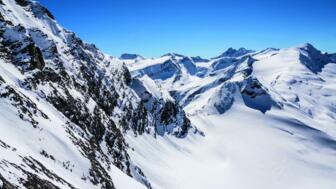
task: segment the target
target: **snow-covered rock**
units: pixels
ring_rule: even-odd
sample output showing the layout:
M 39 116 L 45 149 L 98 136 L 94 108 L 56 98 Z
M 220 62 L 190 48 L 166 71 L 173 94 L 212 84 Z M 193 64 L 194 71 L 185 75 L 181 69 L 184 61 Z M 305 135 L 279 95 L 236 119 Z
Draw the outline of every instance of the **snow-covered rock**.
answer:
M 121 55 L 120 58 L 122 60 L 130 60 L 137 61 L 142 60 L 145 58 L 141 56 L 136 54 L 131 54 L 125 53 Z
M 254 52 L 256 51 L 246 49 L 244 48 L 235 49 L 231 48 L 228 48 L 226 51 L 219 56 L 213 59 L 225 58 L 223 57 L 230 58 L 235 58 L 240 57 Z
M 324 54 L 311 45 L 311 44 L 308 43 L 301 46 L 297 47 L 299 49 L 300 53 L 300 60 L 302 64 L 303 64 L 313 72 L 315 72 L 313 73 L 321 72 L 323 67 L 327 64 L 333 61 L 331 59 L 327 54 Z
M 0 134 L 1 147 L 0 164 L 1 168 L 0 179 L 7 187 L 44 188 L 150 188 L 150 183 L 141 169 L 134 163 L 129 155 L 130 147 L 125 139 L 126 135 L 138 136 L 144 134 L 154 137 L 158 132 L 161 136 L 168 134 L 177 137 L 186 136 L 191 125 L 182 108 L 176 108 L 176 114 L 171 114 L 171 110 L 178 106 L 174 101 L 170 101 L 169 107 L 164 103 L 155 110 L 145 108 L 142 98 L 131 86 L 133 80 L 130 73 L 123 60 L 112 57 L 103 53 L 93 45 L 84 42 L 73 33 L 61 27 L 54 19 L 50 12 L 35 1 L 25 0 L 1 0 L 0 5 L 0 87 L 1 131 L 7 131 Z M 159 123 L 160 127 L 169 129 L 158 131 L 157 125 L 147 123 Z M 124 183 L 114 181 L 121 179 Z M 167 115 L 164 119 L 159 119 Z
M 166 89 L 175 100 L 182 106 L 189 116 L 191 122 L 204 132 L 205 137 L 197 136 L 187 136 L 182 143 L 174 139 L 160 139 L 155 147 L 151 147 L 153 141 L 146 137 L 140 137 L 141 142 L 128 138 L 130 142 L 136 149 L 131 155 L 153 181 L 153 187 L 160 188 L 221 188 L 225 187 L 242 189 L 253 188 L 302 188 L 322 188 L 327 189 L 335 185 L 335 175 L 336 131 L 335 98 L 336 90 L 335 81 L 336 65 L 332 54 L 322 53 L 311 45 L 306 44 L 295 47 L 284 49 L 269 48 L 261 51 L 244 53 L 240 56 L 228 55 L 207 61 L 194 62 L 198 73 L 193 75 L 180 69 L 178 74 L 167 77 L 160 77 L 159 70 L 153 82 L 161 89 Z M 135 73 L 145 70 L 149 61 L 151 66 L 162 64 L 163 59 L 152 59 L 139 62 L 143 66 L 136 69 L 130 65 L 131 74 L 137 77 Z M 136 152 L 144 145 L 150 147 L 144 152 Z M 148 161 L 161 162 L 157 165 L 150 165 Z M 157 169 L 161 170 L 162 175 L 155 175 Z
M 174 53 L 170 53 L 158 58 L 147 59 L 135 54 L 124 54 L 118 59 L 103 53 L 93 45 L 82 41 L 73 33 L 61 27 L 49 11 L 34 1 L 26 0 L 0 0 L 0 184 L 0 188 L 143 188 L 167 189 L 188 188 L 222 188 L 253 189 L 314 188 L 330 189 L 336 185 L 336 128 L 336 72 L 335 55 L 321 52 L 310 44 L 284 49 L 270 48 L 260 51 L 230 49 L 218 57 L 209 60 L 198 57 L 190 57 Z

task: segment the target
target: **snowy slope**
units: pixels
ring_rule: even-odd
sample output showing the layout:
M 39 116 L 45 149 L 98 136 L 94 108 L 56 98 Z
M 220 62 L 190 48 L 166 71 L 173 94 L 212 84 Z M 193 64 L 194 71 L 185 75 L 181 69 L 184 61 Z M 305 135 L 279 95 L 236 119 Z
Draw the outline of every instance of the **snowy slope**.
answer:
M 335 107 L 335 69 L 336 64 L 325 55 L 324 55 L 309 44 L 305 44 L 294 48 L 280 50 L 279 53 L 270 57 L 263 57 L 254 64 L 254 75 L 259 78 L 261 82 L 271 90 L 275 92 L 279 97 L 284 99 L 285 103 L 289 106 L 294 106 L 309 117 L 320 122 L 317 129 L 323 130 L 334 136 L 336 136 L 333 130 L 324 127 L 336 124 L 335 120 L 336 116 Z
M 75 55 L 88 56 L 91 52 L 93 55 L 85 61 L 97 61 L 97 59 L 107 62 L 110 58 L 94 49 L 85 52 L 80 49 L 74 51 L 67 41 L 71 39 L 74 46 L 76 42 L 81 43 L 73 34 L 60 27 L 53 19 L 52 15 L 45 9 L 34 2 L 26 1 L 1 1 L 1 53 L 0 71 L 1 81 L 1 133 L 0 137 L 1 143 L 1 179 L 5 188 L 17 187 L 68 188 L 110 188 L 132 186 L 139 188 L 145 188 L 128 176 L 138 177 L 145 180 L 137 171 L 128 171 L 131 167 L 136 168 L 128 157 L 123 139 L 119 137 L 110 142 L 110 134 L 118 134 L 119 131 L 112 127 L 106 129 L 101 127 L 103 122 L 109 121 L 101 111 L 97 101 L 93 100 L 94 96 L 86 96 L 66 80 L 71 76 L 75 78 L 77 73 L 73 69 L 78 69 L 80 61 Z M 116 166 L 130 175 L 114 173 Z M 120 66 L 115 66 L 108 68 L 106 65 L 107 70 L 120 69 L 120 74 L 123 74 Z M 105 132 L 104 136 L 98 136 L 98 126 Z M 100 118 L 93 114 L 87 115 L 92 111 L 101 112 Z M 117 179 L 123 179 L 129 182 L 119 183 L 113 183 Z M 82 48 L 93 48 L 92 46 L 82 43 Z M 78 121 L 84 117 L 78 113 L 86 115 L 87 120 Z M 90 103 L 82 103 L 86 97 Z M 68 99 L 67 105 L 63 104 L 64 99 Z M 106 142 L 98 143 L 104 137 Z M 84 83 L 79 76 L 78 81 Z M 89 121 L 92 123 L 85 123 L 81 121 Z
M 157 140 L 142 137 L 136 141 L 132 138 L 128 139 L 135 147 L 135 151 L 131 154 L 143 169 L 151 181 L 154 188 L 221 188 L 225 187 L 241 189 L 254 188 L 312 188 L 319 188 L 330 189 L 335 185 L 335 142 L 325 134 L 311 128 L 289 114 L 272 110 L 267 116 L 247 108 L 243 102 L 239 102 L 231 109 L 222 115 L 210 115 L 199 114 L 190 120 L 205 132 L 205 137 L 189 137 L 182 142 L 171 138 L 165 138 Z M 146 150 L 138 151 L 142 146 L 148 146 Z M 157 176 L 157 172 L 162 173 Z
M 335 69 L 336 65 L 330 55 L 322 53 L 309 44 L 306 44 L 286 49 L 268 49 L 258 52 L 251 52 L 240 57 L 220 56 L 201 63 L 194 63 L 201 74 L 192 75 L 179 70 L 170 77 L 147 74 L 163 89 L 168 90 L 172 97 L 176 99 L 188 114 L 191 121 L 199 129 L 203 131 L 205 136 L 195 135 L 190 135 L 182 141 L 169 137 L 160 138 L 156 140 L 143 136 L 135 140 L 130 137 L 126 139 L 135 147 L 135 151 L 131 152 L 131 156 L 143 169 L 155 188 L 233 188 L 237 189 L 258 188 L 318 188 L 329 189 L 335 187 L 336 168 L 335 164 L 336 142 L 335 96 L 336 92 L 335 79 Z M 146 65 L 153 68 L 156 64 L 161 64 L 161 59 L 150 59 L 139 63 L 142 69 L 133 64 L 129 65 L 132 74 L 136 77 L 139 72 L 147 73 Z M 144 146 L 148 146 L 144 152 L 139 149 Z M 155 174 L 160 171 L 160 175 Z
M 256 189 L 311 188 L 332 189 L 336 184 L 336 73 L 335 54 L 322 53 L 310 44 L 284 49 L 271 48 L 260 51 L 230 48 L 218 57 L 207 59 L 170 53 L 158 58 L 148 59 L 136 54 L 124 54 L 117 58 L 104 54 L 93 45 L 83 42 L 73 33 L 61 27 L 49 11 L 34 1 L 26 0 L 0 0 L 0 188 L 106 188 L 129 189 L 145 188 L 164 189 L 213 188 Z
M 133 81 L 127 68 L 120 59 L 112 57 L 103 53 L 93 45 L 84 42 L 73 33 L 59 26 L 49 11 L 34 1 L 26 0 L 1 0 L 0 5 L 0 104 L 1 109 L 0 122 L 1 131 L 0 136 L 1 149 L 0 162 L 0 179 L 5 188 L 119 188 L 151 188 L 151 185 L 141 169 L 133 161 L 129 154 L 132 149 L 125 139 L 126 132 L 134 137 L 145 134 L 153 138 L 157 135 L 171 135 L 175 137 L 185 137 L 192 127 L 184 111 L 175 101 L 164 98 L 154 99 L 161 102 L 154 110 L 146 106 L 143 98 L 131 85 Z

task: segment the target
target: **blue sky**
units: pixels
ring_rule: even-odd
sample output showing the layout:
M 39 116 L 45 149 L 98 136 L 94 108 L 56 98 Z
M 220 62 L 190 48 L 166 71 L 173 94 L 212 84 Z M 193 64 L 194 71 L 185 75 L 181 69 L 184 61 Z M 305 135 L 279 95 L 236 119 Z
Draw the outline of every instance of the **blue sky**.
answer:
M 275 47 L 279 48 L 288 47 L 307 42 L 311 43 L 321 50 L 329 52 L 336 52 L 336 0 L 330 0 L 209 0 L 38 0 L 52 12 L 60 24 L 73 31 L 84 40 L 95 44 L 106 53 L 117 56 L 124 52 L 141 54 L 147 57 L 156 57 L 169 52 L 174 52 L 191 56 L 198 55 L 205 57 L 213 57 L 223 52 L 229 47 L 237 48 L 242 47 L 259 50 L 269 47 Z

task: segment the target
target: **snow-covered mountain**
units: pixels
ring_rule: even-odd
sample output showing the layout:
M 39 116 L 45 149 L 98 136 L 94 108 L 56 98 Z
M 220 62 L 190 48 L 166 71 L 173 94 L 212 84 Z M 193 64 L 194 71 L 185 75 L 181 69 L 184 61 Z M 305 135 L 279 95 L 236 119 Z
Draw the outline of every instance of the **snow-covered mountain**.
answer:
M 141 79 L 133 82 L 127 67 L 118 59 L 107 55 L 98 50 L 94 45 L 83 42 L 73 33 L 59 26 L 49 11 L 34 1 L 24 0 L 1 0 L 0 5 L 0 101 L 1 119 L 0 148 L 0 177 L 3 187 L 50 188 L 121 188 L 129 187 L 136 188 L 144 188 L 142 184 L 150 188 L 150 184 L 143 172 L 132 160 L 128 151 L 132 150 L 125 139 L 126 132 L 133 136 L 145 134 L 153 137 L 167 134 L 176 137 L 185 137 L 192 126 L 183 109 L 172 99 L 160 97 L 146 97 L 143 93 L 153 96 L 144 86 Z
M 215 58 L 215 59 L 227 57 L 235 58 L 240 57 L 254 52 L 256 51 L 245 49 L 246 48 L 233 49 L 235 48 L 230 48 L 228 49 L 223 53 L 219 56 Z
M 336 175 L 335 157 L 336 153 L 336 84 L 336 64 L 332 54 L 323 53 L 309 44 L 304 44 L 296 47 L 285 49 L 279 49 L 269 48 L 258 52 L 252 51 L 238 56 L 232 55 L 219 56 L 210 60 L 196 61 L 189 57 L 173 54 L 159 58 L 127 63 L 132 76 L 139 79 L 143 79 L 149 83 L 154 83 L 169 94 L 184 108 L 193 124 L 204 133 L 204 137 L 190 135 L 183 141 L 167 138 L 154 141 L 145 136 L 141 136 L 137 140 L 131 139 L 130 145 L 135 146 L 135 151 L 130 154 L 151 180 L 154 188 L 233 188 L 237 189 L 262 188 L 333 188 L 336 183 L 334 179 Z M 162 148 L 152 147 L 141 153 L 141 146 L 151 146 L 154 142 Z M 160 163 L 156 165 L 147 164 L 149 159 Z M 155 174 L 158 169 L 163 169 L 160 176 Z M 188 65 L 183 63 L 188 59 Z
M 134 61 L 144 60 L 144 57 L 140 56 L 142 55 L 132 54 L 125 53 L 121 55 L 120 58 L 120 59 L 125 61 L 129 60 Z
M 336 61 L 335 54 L 324 53 L 309 44 L 286 49 L 269 48 L 261 51 L 231 48 L 219 56 L 209 59 L 190 57 L 174 53 L 168 53 L 159 58 L 148 59 L 136 54 L 124 54 L 117 58 L 105 54 L 91 44 L 85 43 L 73 33 L 61 27 L 48 10 L 31 0 L 0 0 L 0 188 L 112 188 L 123 189 L 152 188 L 156 189 L 217 188 L 249 189 L 276 188 L 314 188 L 330 189 L 336 185 Z

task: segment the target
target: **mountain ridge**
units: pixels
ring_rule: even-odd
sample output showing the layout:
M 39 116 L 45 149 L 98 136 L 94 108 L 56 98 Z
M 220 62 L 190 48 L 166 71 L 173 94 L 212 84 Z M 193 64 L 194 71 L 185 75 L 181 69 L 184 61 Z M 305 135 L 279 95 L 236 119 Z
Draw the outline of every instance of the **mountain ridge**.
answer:
M 147 58 L 134 54 L 125 54 L 118 58 L 109 56 L 98 49 L 95 45 L 84 42 L 73 33 L 61 27 L 49 11 L 33 0 L 0 0 L 0 129 L 0 188 L 104 188 L 108 189 L 137 188 L 236 188 L 286 188 L 293 186 L 312 188 L 323 185 L 327 189 L 335 185 L 335 176 L 336 131 L 333 127 L 336 123 L 335 99 L 336 95 L 336 72 L 335 55 L 322 52 L 309 44 L 283 49 L 268 48 L 260 51 L 230 48 L 215 59 L 206 59 L 170 53 L 158 58 Z
M 93 45 L 84 42 L 73 33 L 59 26 L 49 11 L 34 1 L 24 0 L 3 0 L 0 5 L 1 15 L 0 24 L 1 42 L 0 46 L 1 52 L 1 88 L 2 112 L 17 109 L 13 116 L 23 120 L 14 128 L 18 130 L 22 127 L 40 129 L 40 134 L 27 130 L 30 136 L 35 136 L 30 145 L 26 145 L 24 138 L 20 137 L 13 141 L 2 135 L 1 139 L 5 148 L 10 143 L 25 147 L 15 147 L 16 151 L 12 155 L 17 159 L 14 163 L 6 156 L 2 156 L 1 166 L 6 167 L 4 172 L 0 173 L 4 183 L 11 183 L 8 187 L 31 187 L 72 188 L 76 187 L 85 188 L 115 188 L 117 184 L 127 185 L 127 183 L 114 182 L 114 180 L 132 177 L 137 180 L 129 183 L 141 188 L 137 181 L 150 188 L 151 186 L 141 169 L 135 165 L 128 154 L 129 148 L 124 136 L 126 132 L 131 132 L 134 136 L 147 134 L 153 137 L 157 135 L 173 135 L 177 137 L 185 137 L 192 126 L 182 109 L 173 101 L 165 99 L 153 99 L 153 103 L 159 103 L 155 109 L 149 109 L 135 90 L 130 87 L 132 80 L 130 73 L 123 63 L 103 53 Z M 61 143 L 68 144 L 62 148 L 68 149 L 70 155 L 63 155 L 55 149 L 51 148 L 47 149 L 41 138 L 50 138 L 49 143 L 59 147 Z M 53 135 L 51 131 L 55 126 L 64 134 Z M 31 149 L 30 157 L 21 153 L 27 149 Z M 114 173 L 117 168 L 124 172 L 117 177 Z M 8 129 L 10 124 L 6 121 L 2 124 L 3 129 Z M 55 162 L 55 168 L 51 168 L 50 159 Z M 5 115 L 1 115 L 1 120 L 5 119 Z M 41 150 L 34 147 L 41 145 Z M 32 181 L 39 180 L 38 184 Z M 31 167 L 26 169 L 22 166 Z

